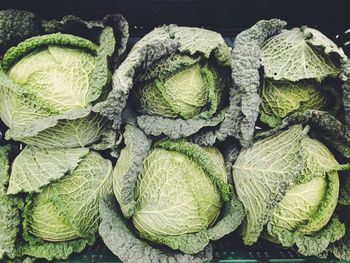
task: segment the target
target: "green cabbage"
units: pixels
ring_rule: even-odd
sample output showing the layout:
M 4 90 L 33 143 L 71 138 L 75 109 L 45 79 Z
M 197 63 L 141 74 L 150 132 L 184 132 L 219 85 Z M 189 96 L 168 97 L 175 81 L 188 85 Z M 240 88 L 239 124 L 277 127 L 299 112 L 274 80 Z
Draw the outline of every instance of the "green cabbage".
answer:
M 317 30 L 308 27 L 285 29 L 287 22 L 277 19 L 258 21 L 255 25 L 237 35 L 232 52 L 232 76 L 236 91 L 234 99 L 237 110 L 233 119 L 233 136 L 238 139 L 243 146 L 249 146 L 254 137 L 256 125 L 261 128 L 276 127 L 282 124 L 291 115 L 311 110 L 326 111 L 336 116 L 349 126 L 349 69 L 350 64 L 342 49 Z
M 205 251 L 211 240 L 216 240 L 233 231 L 238 227 L 244 216 L 244 211 L 228 183 L 226 165 L 223 157 L 219 150 L 213 147 L 203 147 L 181 140 L 162 140 L 152 144 L 151 140 L 139 129 L 131 125 L 127 125 L 124 134 L 125 146 L 122 150 L 113 173 L 113 190 L 123 216 L 118 215 L 119 209 L 110 205 L 113 201 L 112 196 L 104 201 L 100 233 L 105 242 L 121 260 L 137 259 L 143 254 L 151 254 L 155 252 L 150 244 L 140 241 L 141 236 L 146 240 L 165 245 L 170 248 L 159 251 L 154 257 L 168 262 L 163 253 L 169 253 L 169 261 L 174 253 L 176 257 L 198 258 Z M 125 238 L 129 241 L 127 245 L 135 248 L 135 255 L 125 255 L 125 242 L 119 242 Z M 128 228 L 128 221 L 136 228 L 136 233 L 127 232 L 125 237 L 116 230 L 121 229 L 124 234 Z M 113 214 L 113 220 L 106 216 Z M 113 227 L 112 233 L 108 230 Z M 181 253 L 192 254 L 194 255 L 185 255 Z M 109 238 L 113 234 L 115 238 Z
M 303 129 L 301 125 L 294 125 L 286 131 L 282 131 L 257 141 L 250 147 L 241 152 L 233 166 L 233 177 L 238 196 L 247 211 L 247 216 L 242 233 L 245 244 L 252 245 L 261 236 L 288 247 L 296 245 L 301 253 L 305 255 L 318 255 L 325 251 L 330 243 L 340 239 L 345 233 L 345 225 L 340 223 L 335 211 L 338 201 L 340 184 L 338 171 L 348 169 L 350 165 L 340 165 L 328 148 L 321 142 L 307 136 L 307 128 Z M 322 245 L 315 243 L 321 237 L 324 241 Z
M 7 133 L 7 138 L 11 138 L 42 147 L 52 147 L 56 146 L 75 147 L 90 145 L 99 140 L 103 135 L 104 130 L 108 128 L 108 121 L 89 113 L 91 107 L 91 103 L 100 97 L 108 80 L 108 75 L 105 75 L 105 84 L 97 86 L 93 81 L 94 70 L 100 72 L 96 67 L 98 47 L 88 40 L 76 36 L 59 34 L 54 34 L 35 37 L 22 42 L 18 46 L 11 49 L 5 54 L 2 66 L 7 75 L 1 73 L 3 85 L 0 91 L 1 106 L 0 111 L 0 116 L 3 121 L 10 129 Z M 76 120 L 84 118 L 83 122 L 72 131 L 64 128 L 77 124 Z M 45 133 L 49 133 L 56 136 L 50 140 Z M 112 31 L 104 31 L 113 37 Z M 63 128 L 60 132 L 56 131 L 58 127 Z
M 21 218 L 22 228 L 21 235 L 12 239 L 16 247 L 16 256 L 30 256 L 38 258 L 45 258 L 50 260 L 54 258 L 60 259 L 68 257 L 72 252 L 79 252 L 87 246 L 94 243 L 100 220 L 99 213 L 99 201 L 112 192 L 112 185 L 113 171 L 111 161 L 104 159 L 100 154 L 86 148 L 71 149 L 67 148 L 45 149 L 27 145 L 22 152 L 16 157 L 12 164 L 10 178 L 7 182 L 9 186 L 7 189 L 8 199 L 14 199 L 21 196 L 25 196 L 21 202 L 13 205 L 17 212 L 11 216 L 18 223 Z M 20 192 L 24 193 L 21 195 L 12 195 Z M 14 230 L 19 228 L 15 226 Z
M 27 231 L 32 235 L 46 241 L 56 242 L 73 240 L 79 238 L 85 238 L 95 234 L 98 227 L 98 200 L 107 194 L 112 190 L 112 165 L 110 161 L 103 159 L 100 155 L 95 152 L 90 152 L 82 158 L 76 168 L 63 178 L 43 188 L 41 192 L 29 197 L 25 212 L 26 219 L 24 223 Z M 16 162 L 15 167 L 21 165 L 21 163 Z
M 232 67 L 230 50 L 221 35 L 213 31 L 197 28 L 170 25 L 157 28 L 138 41 L 123 62 L 115 72 L 113 76 L 114 89 L 110 92 L 106 101 L 98 105 L 98 111 L 114 121 L 115 126 L 119 126 L 122 112 L 124 108 L 118 105 L 127 105 L 136 111 L 136 121 L 139 126 L 146 134 L 155 136 L 164 135 L 172 139 L 177 139 L 191 136 L 196 139 L 198 134 L 203 144 L 210 145 L 217 140 L 222 141 L 233 132 L 232 121 L 237 105 L 233 105 L 232 96 L 234 92 L 231 75 Z
M 183 154 L 155 148 L 144 161 L 144 172 L 139 178 L 136 188 L 136 203 L 137 211 L 131 219 L 141 235 L 157 241 L 159 237 L 164 235 L 168 236 L 199 232 L 213 225 L 219 215 L 222 205 L 222 201 L 219 192 L 205 173 L 198 165 Z M 210 147 L 213 155 L 219 155 L 219 164 L 221 179 L 225 181 L 227 176 L 221 154 Z M 181 189 L 170 189 L 175 185 L 179 186 L 182 185 Z
M 114 66 L 114 61 L 124 49 L 121 45 L 125 44 L 124 27 L 125 20 L 120 15 L 106 16 L 105 21 L 86 22 L 73 16 L 66 17 L 61 21 L 47 21 L 35 20 L 31 13 L 16 12 L 16 9 L 5 13 L 10 20 L 12 16 L 21 16 L 33 19 L 29 21 L 25 19 L 16 26 L 22 28 L 34 26 L 32 23 L 42 22 L 42 27 L 38 36 L 24 39 L 19 44 L 15 34 L 10 34 L 14 39 L 9 41 L 18 45 L 10 48 L 3 55 L 0 73 L 0 118 L 9 129 L 6 133 L 6 139 L 13 139 L 27 144 L 46 148 L 61 147 L 68 147 L 72 148 L 90 146 L 100 149 L 105 148 L 114 143 L 115 131 L 112 130 L 112 122 L 102 116 L 97 112 L 92 112 L 92 107 L 104 100 L 111 87 L 111 70 Z M 120 37 L 120 43 L 116 43 L 115 37 Z M 76 27 L 81 29 L 76 33 Z
M 140 235 L 155 242 L 164 243 L 170 246 L 175 246 L 171 236 L 176 237 L 205 230 L 214 224 L 221 210 L 224 200 L 228 203 L 230 191 L 226 182 L 227 176 L 224 161 L 220 152 L 214 148 L 203 148 L 183 142 L 161 141 L 152 149 L 143 162 L 143 171 L 138 177 L 134 190 L 135 199 L 133 215 L 124 214 L 132 217 L 133 222 Z M 125 162 L 129 156 L 129 149 L 124 149 L 117 163 L 114 174 L 114 190 L 117 200 L 122 200 L 122 183 L 125 170 Z M 121 202 L 121 210 L 127 211 L 123 206 Z
M 347 58 L 342 49 L 337 47 L 333 42 L 317 30 L 305 27 L 286 30 L 268 39 L 262 44 L 261 51 L 261 63 L 264 69 L 264 81 L 262 89 L 262 94 L 261 121 L 272 127 L 278 126 L 287 115 L 297 111 L 302 112 L 306 110 L 329 110 L 336 112 L 339 108 L 331 109 L 337 106 L 327 102 L 331 100 L 337 100 L 340 93 L 337 89 L 336 85 L 328 88 L 333 92 L 326 94 L 324 84 L 320 83 L 327 77 L 338 78 L 341 72 L 341 63 L 346 61 Z

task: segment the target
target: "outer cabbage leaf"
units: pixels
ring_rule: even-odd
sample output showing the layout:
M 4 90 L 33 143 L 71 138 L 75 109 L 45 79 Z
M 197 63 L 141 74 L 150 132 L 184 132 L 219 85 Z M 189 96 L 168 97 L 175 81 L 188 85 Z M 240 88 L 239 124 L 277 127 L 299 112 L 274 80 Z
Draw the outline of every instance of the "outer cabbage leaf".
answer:
M 285 31 L 267 40 L 263 45 L 261 49 L 261 61 L 264 68 L 265 77 L 272 78 L 276 80 L 283 80 L 298 81 L 302 79 L 315 79 L 321 82 L 326 77 L 330 76 L 335 77 L 340 74 L 340 62 L 348 60 L 342 49 L 337 48 L 336 44 L 327 38 L 318 31 L 314 29 L 310 29 L 306 27 L 285 30 Z M 330 55 L 335 53 L 339 59 L 338 63 L 331 60 Z
M 21 206 L 21 201 L 18 197 L 8 196 L 6 194 L 7 187 L 9 179 L 9 175 L 10 163 L 9 159 L 11 154 L 12 147 L 8 145 L 6 146 L 0 146 L 0 241 L 0 261 L 6 256 L 12 258 L 16 255 L 16 237 L 19 229 L 20 219 L 20 215 L 19 211 L 18 206 Z
M 182 53 L 193 55 L 198 53 L 202 54 L 205 58 L 209 58 L 214 52 L 214 55 L 217 59 L 220 64 L 225 65 L 231 65 L 231 61 L 230 52 L 222 38 L 218 33 L 211 31 L 197 28 L 185 27 L 177 27 L 173 25 L 169 27 L 169 32 L 170 36 L 174 39 L 180 44 L 178 50 Z
M 146 158 L 151 147 L 151 141 L 141 130 L 132 125 L 128 124 L 126 126 L 123 134 L 125 145 L 121 152 L 113 173 L 113 191 L 118 201 L 124 216 L 128 218 L 135 214 L 136 208 L 135 195 L 135 190 L 138 176 L 143 170 L 142 160 Z
M 100 21 L 85 21 L 78 17 L 72 15 L 68 15 L 64 17 L 60 21 L 56 20 L 51 20 L 47 21 L 43 20 L 41 22 L 43 30 L 43 33 L 48 34 L 59 32 L 75 35 L 81 36 L 91 40 L 91 41 L 96 42 L 98 41 L 98 37 L 100 33 L 104 28 L 109 27 L 113 28 L 114 35 L 117 40 L 115 47 L 111 46 L 108 48 L 114 48 L 114 52 L 112 58 L 114 62 L 113 69 L 116 65 L 116 64 L 125 50 L 129 35 L 128 29 L 128 23 L 122 15 L 116 13 L 114 14 L 107 15 Z
M 43 258 L 47 260 L 60 259 L 66 259 L 73 253 L 80 253 L 85 249 L 87 245 L 92 245 L 95 241 L 95 237 L 91 235 L 91 237 L 80 239 L 64 242 L 43 242 L 39 239 L 32 238 L 31 243 L 23 243 L 18 245 L 17 250 L 18 255 L 24 256 L 28 256 L 36 258 Z
M 12 165 L 11 177 L 9 182 L 9 186 L 7 192 L 9 194 L 16 194 L 19 192 L 37 192 L 41 191 L 43 186 L 47 185 L 52 181 L 56 181 L 67 174 L 74 171 L 82 160 L 89 152 L 88 148 L 66 149 L 57 148 L 53 149 L 49 149 L 39 148 L 31 146 L 27 146 L 16 158 Z
M 344 166 L 339 164 L 335 157 L 325 145 L 317 140 L 307 137 L 302 141 L 302 145 L 305 156 L 305 166 L 302 172 L 297 181 L 297 183 L 303 183 L 307 182 L 311 180 L 315 177 L 324 177 L 327 173 L 342 170 Z M 333 177 L 333 174 L 328 174 L 327 177 Z M 349 166 L 344 165 L 345 168 Z
M 333 217 L 330 221 L 325 227 L 318 232 L 312 235 L 300 235 L 299 233 L 291 232 L 286 230 L 278 229 L 271 228 L 270 231 L 275 235 L 276 235 L 283 246 L 291 247 L 294 244 L 298 247 L 298 252 L 305 256 L 317 256 L 326 251 L 330 244 L 332 248 L 334 242 L 340 240 L 344 236 L 345 232 L 345 226 L 337 217 Z
M 7 49 L 30 37 L 37 35 L 41 32 L 41 28 L 40 19 L 36 15 L 32 13 L 27 11 L 9 9 L 7 10 L 0 10 L 0 53 L 4 54 Z
M 342 64 L 342 77 L 344 80 L 342 87 L 343 94 L 342 95 L 342 102 L 344 109 L 344 115 L 346 127 L 350 130 L 350 60 L 346 61 L 348 62 Z
M 144 69 L 149 66 L 154 62 L 175 51 L 178 45 L 175 41 L 170 38 L 165 27 L 161 27 L 154 30 L 143 38 L 137 43 L 136 43 L 126 59 L 124 61 L 114 73 L 112 79 L 112 90 L 109 94 L 107 100 L 96 105 L 95 104 L 94 110 L 114 121 L 114 127 L 117 128 L 121 125 L 121 113 L 125 107 L 129 93 L 134 83 L 134 79 L 135 71 L 140 68 Z
M 233 167 L 233 174 L 234 182 L 238 196 L 247 211 L 247 217 L 243 226 L 243 235 L 244 243 L 249 245 L 256 242 L 264 226 L 269 220 L 278 202 L 282 200 L 285 192 L 288 188 L 296 179 L 303 167 L 303 156 L 301 152 L 301 145 L 302 139 L 306 136 L 306 132 L 301 127 L 297 125 L 284 132 L 278 133 L 272 136 L 254 143 L 250 148 L 244 149 L 238 157 Z
M 334 243 L 330 245 L 327 252 L 331 252 L 336 258 L 343 260 L 350 260 L 350 238 L 349 229 L 346 229 L 346 233 L 345 234 L 341 239 Z
M 179 27 L 172 25 L 157 28 L 140 40 L 133 48 L 125 60 L 116 71 L 113 76 L 113 89 L 110 93 L 106 102 L 98 105 L 93 109 L 101 112 L 109 118 L 114 120 L 114 128 L 120 127 L 121 121 L 121 113 L 127 102 L 128 96 L 132 88 L 136 83 L 137 73 L 146 70 L 160 60 L 177 53 L 183 55 L 201 56 L 207 59 L 212 56 L 219 65 L 229 68 L 231 61 L 230 51 L 222 38 L 218 33 L 198 28 Z M 217 111 L 213 118 L 207 118 L 196 116 L 187 120 L 162 117 L 158 116 L 144 115 L 139 116 L 138 121 L 139 126 L 149 135 L 158 135 L 163 134 L 173 139 L 190 135 L 205 127 L 209 127 L 217 126 L 223 121 L 218 119 L 218 115 L 225 119 L 227 114 Z M 213 112 L 214 108 L 205 113 Z M 158 108 L 164 104 L 158 104 Z M 151 96 L 156 96 L 152 92 Z M 149 123 L 152 123 L 152 127 L 150 127 Z M 226 138 L 225 135 L 221 136 Z
M 262 102 L 261 106 L 262 110 L 260 119 L 271 127 L 275 127 L 281 124 L 283 117 L 284 119 L 287 115 L 296 111 L 300 111 L 300 112 L 311 109 L 316 110 L 323 110 L 327 105 L 327 98 L 319 88 L 308 82 L 303 82 L 295 83 L 287 81 L 273 81 L 268 79 L 264 79 L 261 96 Z
M 115 143 L 117 135 L 115 131 L 111 129 L 111 122 L 105 118 L 95 113 L 91 113 L 87 116 L 83 116 L 88 112 L 84 110 L 82 112 L 81 118 L 74 119 L 76 116 L 71 117 L 65 114 L 65 119 L 60 119 L 62 115 L 55 118 L 48 118 L 44 120 L 33 123 L 32 129 L 23 130 L 23 133 L 17 137 L 18 135 L 12 135 L 10 131 L 6 135 L 16 140 L 20 140 L 29 145 L 34 145 L 38 147 L 48 148 L 65 147 L 73 148 L 86 146 L 94 149 L 101 150 L 107 149 Z M 49 125 L 53 127 L 37 132 L 37 130 Z M 77 116 L 79 116 L 79 112 L 77 112 Z
M 232 102 L 229 108 L 230 115 L 231 125 L 223 125 L 228 132 L 228 134 L 240 140 L 241 144 L 245 147 L 252 140 L 256 121 L 258 117 L 260 103 L 260 99 L 258 90 L 259 86 L 259 70 L 261 66 L 261 55 L 260 48 L 264 41 L 274 35 L 280 33 L 286 22 L 276 19 L 264 20 L 260 21 L 249 29 L 246 30 L 237 35 L 232 53 L 232 76 L 234 83 L 234 88 L 230 95 L 230 99 Z
M 347 172 L 345 173 L 340 175 L 340 191 L 338 203 L 344 206 L 350 206 L 350 180 L 349 173 Z
M 229 176 L 228 177 L 228 182 L 232 185 L 234 185 L 233 180 L 232 171 L 232 167 L 234 163 L 239 155 L 241 151 L 241 146 L 239 142 L 235 139 L 231 138 L 224 142 L 224 154 L 226 169 Z
M 304 112 L 298 112 L 293 114 L 289 116 L 284 119 L 281 125 L 269 131 L 259 133 L 256 137 L 257 139 L 266 137 L 295 124 L 301 124 L 310 126 L 312 131 L 319 140 L 325 143 L 332 153 L 337 154 L 342 157 L 346 159 L 350 158 L 350 134 L 345 125 L 343 125 L 340 121 L 330 114 L 328 112 L 312 110 L 308 110 Z
M 186 120 L 180 119 L 172 119 L 159 116 L 144 115 L 137 117 L 137 124 L 142 128 L 145 133 L 155 136 L 165 135 L 173 139 L 177 139 L 183 137 L 187 137 L 194 134 L 199 131 L 204 127 L 214 127 L 218 125 L 225 120 L 226 114 L 224 110 L 215 115 L 210 119 L 194 118 Z
M 129 225 L 127 224 L 120 211 L 118 211 L 118 205 L 114 200 L 114 196 L 110 196 L 100 203 L 100 212 L 102 221 L 99 228 L 99 232 L 104 242 L 111 251 L 123 261 L 128 263 L 139 262 L 141 261 L 147 263 L 155 262 L 166 263 L 171 263 L 180 262 L 178 263 L 196 262 L 200 263 L 204 261 L 212 259 L 212 248 L 209 244 L 203 251 L 195 255 L 190 255 L 179 252 L 161 249 L 153 247 L 136 236 L 134 231 L 131 230 Z
M 5 50 L 32 36 L 43 34 L 48 34 L 60 32 L 84 37 L 96 42 L 101 31 L 106 27 L 112 27 L 117 40 L 115 51 L 113 55 L 113 59 L 116 63 L 125 50 L 129 35 L 128 30 L 128 24 L 124 17 L 117 13 L 113 14 L 107 15 L 100 21 L 85 21 L 78 17 L 71 15 L 64 16 L 61 21 L 55 20 L 46 21 L 41 19 L 33 13 L 25 11 L 9 9 L 10 10 L 2 10 L 0 14 L 1 32 L 1 50 Z
M 67 34 L 56 33 L 47 35 L 33 37 L 28 39 L 9 49 L 4 55 L 2 63 L 2 67 L 5 72 L 7 72 L 14 81 L 21 84 L 25 83 L 31 74 L 38 70 L 39 71 L 44 68 L 43 61 L 48 58 L 50 59 L 47 66 L 50 70 L 53 65 L 57 66 L 54 59 L 61 60 L 62 66 L 66 67 L 71 63 L 78 61 L 83 64 L 93 59 L 89 55 L 96 55 L 97 46 L 92 42 L 84 38 Z M 27 68 L 33 58 L 37 59 L 38 65 L 35 67 Z M 70 49 L 72 46 L 83 51 L 77 54 L 75 51 Z M 68 50 L 61 50 L 54 46 L 65 46 Z
M 348 58 L 345 54 L 342 48 L 337 47 L 337 45 L 331 40 L 324 35 L 319 31 L 318 30 L 306 27 L 303 27 L 302 29 L 308 43 L 310 43 L 312 46 L 322 48 L 324 53 L 328 55 L 335 54 L 340 57 L 339 58 L 340 62 L 344 62 L 348 60 Z

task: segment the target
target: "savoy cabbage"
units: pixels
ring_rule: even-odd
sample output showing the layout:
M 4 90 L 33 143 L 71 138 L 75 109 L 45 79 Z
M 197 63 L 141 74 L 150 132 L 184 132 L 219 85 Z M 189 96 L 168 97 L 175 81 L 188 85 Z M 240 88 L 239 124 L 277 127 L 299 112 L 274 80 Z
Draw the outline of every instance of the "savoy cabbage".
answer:
M 184 27 L 171 25 L 156 28 L 136 43 L 126 58 L 115 72 L 112 79 L 114 89 L 110 92 L 106 101 L 99 104 L 94 108 L 113 121 L 115 129 L 122 124 L 122 112 L 127 103 L 136 113 L 138 126 L 148 135 L 159 136 L 163 135 L 175 139 L 192 136 L 203 144 L 211 145 L 217 140 L 222 141 L 233 132 L 232 121 L 236 106 L 231 99 L 232 87 L 232 62 L 230 50 L 221 35 L 212 31 L 198 28 Z
M 29 12 L 13 10 L 0 11 L 0 152 L 0 260 L 65 259 L 95 243 L 99 235 L 110 250 L 124 262 L 199 262 L 212 260 L 215 255 L 215 242 L 236 230 L 240 231 L 244 244 L 253 245 L 260 239 L 297 250 L 301 255 L 325 257 L 331 254 L 340 259 L 349 259 L 350 239 L 350 181 L 349 177 L 350 141 L 349 125 L 350 99 L 350 63 L 342 50 L 320 32 L 308 27 L 285 29 L 286 23 L 277 19 L 263 20 L 237 36 L 231 49 L 220 34 L 206 29 L 169 25 L 156 28 L 137 42 L 122 62 L 121 55 L 125 50 L 128 37 L 128 26 L 124 18 L 117 14 L 107 16 L 100 21 L 86 21 L 74 16 L 67 16 L 60 20 L 43 20 Z
M 239 226 L 244 216 L 244 211 L 242 205 L 237 199 L 228 181 L 226 165 L 223 157 L 217 148 L 209 147 L 204 147 L 182 140 L 161 140 L 154 143 L 138 128 L 129 124 L 125 127 L 124 138 L 125 146 L 122 150 L 114 170 L 113 181 L 114 193 L 119 205 L 114 205 L 113 197 L 106 198 L 102 204 L 100 213 L 102 220 L 99 232 L 107 246 L 122 260 L 129 262 L 136 262 L 142 255 L 147 256 L 153 255 L 155 259 L 164 262 L 171 262 L 172 258 L 179 258 L 186 262 L 186 260 L 201 261 L 204 255 L 209 260 L 212 256 L 210 252 L 210 240 L 216 240 L 233 231 Z M 133 255 L 126 255 L 122 240 L 126 238 L 130 242 L 127 246 L 132 246 L 135 252 Z M 157 252 L 153 245 L 139 238 L 168 246 Z M 136 229 L 135 233 L 130 232 L 133 228 L 129 224 L 133 225 Z M 150 258 L 145 258 L 146 262 L 152 262 Z M 113 221 L 109 218 L 113 214 Z M 164 254 L 169 254 L 167 258 Z
M 114 142 L 115 133 L 111 128 L 111 122 L 96 112 L 92 112 L 92 108 L 95 104 L 104 99 L 110 88 L 111 71 L 114 67 L 115 60 L 125 48 L 125 40 L 127 36 L 124 17 L 116 15 L 106 16 L 102 22 L 86 22 L 73 16 L 67 16 L 61 21 L 42 21 L 42 30 L 39 36 L 28 38 L 7 50 L 3 55 L 0 74 L 1 87 L 0 92 L 0 116 L 5 125 L 9 128 L 6 134 L 6 138 L 45 148 L 60 147 L 81 147 L 95 145 L 95 149 L 106 148 Z M 21 15 L 26 18 L 26 13 L 17 13 L 13 10 L 8 15 L 8 19 Z M 121 37 L 120 43 L 116 43 L 116 37 Z M 80 28 L 79 32 L 75 32 L 76 28 Z M 32 23 L 27 23 L 29 27 Z M 90 40 L 84 36 L 89 36 Z M 25 18 L 22 22 L 26 22 Z
M 342 171 L 350 169 L 349 164 L 340 164 L 338 160 L 344 163 L 348 159 L 349 139 L 345 126 L 328 113 L 317 111 L 306 111 L 302 113 L 294 114 L 284 120 L 283 124 L 277 128 L 259 135 L 253 145 L 241 151 L 232 168 L 234 182 L 238 197 L 242 202 L 247 212 L 247 216 L 243 225 L 242 232 L 244 243 L 250 245 L 254 243 L 261 237 L 287 247 L 296 246 L 301 254 L 308 256 L 318 256 L 325 253 L 345 235 L 346 227 L 343 217 L 348 208 L 342 206 L 349 200 L 344 191 L 347 186 L 344 181 L 347 175 Z
M 247 145 L 253 138 L 255 125 L 272 128 L 281 125 L 283 119 L 294 113 L 309 110 L 320 110 L 327 111 L 347 122 L 347 111 L 348 99 L 345 85 L 348 79 L 346 73 L 347 57 L 341 48 L 317 30 L 304 26 L 300 28 L 284 29 L 286 22 L 276 19 L 260 21 L 250 28 L 238 34 L 233 51 L 233 75 L 234 85 L 237 92 L 235 100 L 238 105 L 245 105 L 245 111 L 238 111 L 235 120 L 235 137 L 239 139 L 243 145 Z
M 19 261 L 40 258 L 49 260 L 66 258 L 74 252 L 80 252 L 88 245 L 95 243 L 100 220 L 99 211 L 99 200 L 112 193 L 112 161 L 97 151 L 109 148 L 116 144 L 116 131 L 111 130 L 111 122 L 92 110 L 93 105 L 102 101 L 110 89 L 110 80 L 111 72 L 116 66 L 120 55 L 124 52 L 129 29 L 124 18 L 117 14 L 106 16 L 102 21 L 86 21 L 74 16 L 67 16 L 60 20 L 43 21 L 32 13 L 14 10 L 0 11 L 1 20 L 19 19 L 12 23 L 14 32 L 3 26 L 1 47 L 2 57 L 0 73 L 0 101 L 1 133 L 5 132 L 5 136 L 0 135 L 0 260 Z M 13 140 L 5 143 L 4 138 Z
M 28 145 L 14 160 L 10 169 L 10 146 L 0 146 L 1 162 L 5 165 L 1 172 L 2 190 L 0 198 L 0 205 L 2 219 L 7 224 L 1 225 L 6 239 L 1 247 L 1 257 L 6 254 L 9 258 L 28 256 L 37 258 L 56 259 L 67 258 L 72 252 L 79 252 L 88 245 L 94 244 L 99 223 L 99 201 L 112 192 L 112 163 L 96 152 L 86 148 L 70 149 L 46 149 Z

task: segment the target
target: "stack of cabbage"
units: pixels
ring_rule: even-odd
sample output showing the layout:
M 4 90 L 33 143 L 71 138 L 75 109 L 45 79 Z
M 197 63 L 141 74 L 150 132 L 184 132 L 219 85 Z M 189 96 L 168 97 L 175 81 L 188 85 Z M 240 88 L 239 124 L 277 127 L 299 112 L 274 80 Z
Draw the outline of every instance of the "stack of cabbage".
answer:
M 210 257 L 208 241 L 217 239 L 234 230 L 245 216 L 240 230 L 245 244 L 252 245 L 260 238 L 299 250 L 305 256 L 325 256 L 330 252 L 340 258 L 350 259 L 350 249 L 346 234 L 350 201 L 347 174 L 350 155 L 350 132 L 335 116 L 345 123 L 349 99 L 344 92 L 342 104 L 341 98 L 347 82 L 346 57 L 342 50 L 317 30 L 305 28 L 281 31 L 286 22 L 276 20 L 261 22 L 237 36 L 232 53 L 228 56 L 224 43 L 215 33 L 200 29 L 166 26 L 154 30 L 138 42 L 114 74 L 115 87 L 103 106 L 110 111 L 116 124 L 120 120 L 126 123 L 123 136 L 124 142 L 113 174 L 113 188 L 118 204 L 110 200 L 102 203 L 100 233 L 106 245 L 124 262 L 201 262 Z M 126 93 L 130 95 L 124 115 L 110 105 Z M 228 175 L 221 168 L 225 163 L 214 145 L 224 153 Z M 235 187 L 231 194 L 228 182 L 233 182 Z M 259 68 L 265 69 L 260 79 Z M 256 132 L 255 126 L 259 127 L 264 132 Z M 223 111 L 222 119 L 217 119 Z
M 242 225 L 241 232 L 245 244 L 252 245 L 260 238 L 295 249 L 303 255 L 324 257 L 331 253 L 339 258 L 350 260 L 350 245 L 348 237 L 349 209 L 350 202 L 349 187 L 350 132 L 349 125 L 349 74 L 350 65 L 343 51 L 317 30 L 304 27 L 284 30 L 285 22 L 274 19 L 269 21 L 262 21 L 237 36 L 233 52 L 234 78 L 237 90 L 236 98 L 242 105 L 258 98 L 255 105 L 251 105 L 247 115 L 240 114 L 236 120 L 237 125 L 254 128 L 256 125 L 262 132 L 245 134 L 240 139 L 241 144 L 246 146 L 240 153 L 232 168 L 234 182 L 238 197 L 244 205 L 247 215 Z
M 113 173 L 113 191 L 118 203 L 113 196 L 103 202 L 100 209 L 102 219 L 99 232 L 107 246 L 124 262 L 202 262 L 214 257 L 210 240 L 217 240 L 237 229 L 245 215 L 242 204 L 237 198 L 233 189 L 231 171 L 228 167 L 232 158 L 239 150 L 236 143 L 220 153 L 220 143 L 229 137 L 235 106 L 229 95 L 232 91 L 232 73 L 230 49 L 219 34 L 209 30 L 171 25 L 158 28 L 149 33 L 136 44 L 113 75 L 114 88 L 99 110 L 113 119 L 116 127 L 120 122 L 125 123 L 120 154 Z M 113 105 L 125 103 L 126 109 L 122 112 Z
M 350 154 L 350 84 L 350 67 L 344 52 L 318 31 L 306 27 L 284 30 L 285 22 L 279 20 L 261 21 L 236 37 L 233 49 L 228 46 L 220 34 L 209 30 L 171 25 L 156 28 L 136 43 L 122 62 L 120 55 L 124 52 L 128 34 L 126 21 L 119 15 L 106 16 L 102 21 L 86 22 L 74 16 L 67 16 L 61 21 L 44 21 L 27 12 L 9 10 L 0 12 L 0 51 L 3 55 L 0 73 L 0 116 L 5 139 L 0 142 L 0 259 L 25 258 L 63 259 L 95 242 L 97 235 L 122 262 L 202 262 L 213 258 L 213 242 L 237 230 L 246 245 L 262 242 L 271 242 L 295 249 L 305 256 L 326 256 L 332 254 L 339 258 L 350 259 L 349 225 L 350 179 L 348 175 Z M 9 25 L 5 21 L 18 21 Z
M 86 22 L 77 17 L 71 16 L 64 17 L 61 21 L 43 21 L 31 13 L 12 10 L 0 11 L 1 23 L 1 51 L 3 55 L 0 72 L 0 118 L 8 128 L 4 137 L 11 143 L 0 147 L 0 188 L 0 258 L 29 257 L 50 259 L 67 257 L 74 252 L 80 252 L 89 244 L 94 244 L 97 235 L 99 222 L 99 200 L 112 190 L 112 162 L 97 152 L 112 147 L 118 137 L 109 120 L 92 108 L 104 99 L 111 88 L 111 72 L 114 68 L 118 58 L 124 50 L 128 33 L 126 20 L 118 14 L 106 16 L 102 21 Z

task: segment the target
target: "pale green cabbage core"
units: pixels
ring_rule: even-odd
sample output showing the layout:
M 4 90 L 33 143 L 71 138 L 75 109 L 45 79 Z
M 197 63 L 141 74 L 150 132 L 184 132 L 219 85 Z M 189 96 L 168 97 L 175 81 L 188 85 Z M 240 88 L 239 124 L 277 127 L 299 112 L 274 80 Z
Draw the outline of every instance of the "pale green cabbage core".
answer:
M 50 107 L 53 112 L 61 113 L 73 110 L 77 110 L 85 108 L 90 103 L 89 98 L 90 76 L 94 70 L 96 57 L 87 51 L 82 49 L 63 47 L 50 45 L 44 48 L 40 48 L 21 59 L 9 69 L 8 75 L 13 81 L 22 86 L 25 90 L 46 102 Z
M 274 211 L 273 214 L 272 224 L 279 227 L 286 229 L 290 231 L 296 231 L 301 224 L 306 223 L 318 208 L 320 203 L 321 203 L 327 188 L 327 181 L 321 177 L 317 177 L 307 183 L 298 185 L 294 187 L 287 192 L 285 196 Z M 322 229 L 323 225 L 319 227 Z
M 80 235 L 74 228 L 69 221 L 67 221 L 62 213 L 55 206 L 50 200 L 50 188 L 47 188 L 44 192 L 40 193 L 36 199 L 31 213 L 32 222 L 30 225 L 30 233 L 44 240 L 55 242 L 62 241 L 68 241 L 80 237 Z
M 209 118 L 216 112 L 221 100 L 222 90 L 224 85 L 218 74 L 213 67 L 195 61 L 185 56 L 178 56 L 173 60 L 169 59 L 162 64 L 170 63 L 170 65 L 164 65 L 164 72 L 160 69 L 163 65 L 156 67 L 155 71 L 159 72 L 159 76 L 152 76 L 153 79 L 149 81 L 140 81 L 142 82 L 136 95 L 138 107 L 142 113 L 153 115 L 159 115 L 164 117 L 175 118 L 179 117 L 184 119 L 188 119 L 200 114 L 204 117 Z M 192 64 L 181 67 L 181 59 L 187 60 L 185 61 Z M 156 75 L 153 71 L 150 74 Z M 176 65 L 171 65 L 173 63 Z
M 307 110 L 324 110 L 327 106 L 327 98 L 324 92 L 311 83 L 305 82 L 295 82 L 295 83 L 287 81 L 276 81 L 265 79 L 263 84 L 261 97 L 262 99 L 262 105 L 261 103 L 262 113 L 261 120 L 271 127 L 274 127 L 280 124 L 283 118 L 292 113 L 297 112 L 303 112 Z
M 155 148 L 144 161 L 144 171 L 137 181 L 136 194 L 137 197 L 136 206 L 137 211 L 132 220 L 140 234 L 156 241 L 161 236 L 175 236 L 190 233 L 194 233 L 205 229 L 214 224 L 221 210 L 222 204 L 220 193 L 209 177 L 196 163 L 186 156 L 181 153 Z M 227 180 L 224 162 L 221 154 L 216 149 L 206 148 L 206 150 L 212 158 L 214 162 L 218 164 L 218 170 L 224 180 Z
M 305 166 L 303 170 L 296 180 L 295 185 L 290 188 L 274 210 L 271 222 L 274 226 L 291 231 L 299 231 L 305 234 L 312 234 L 318 232 L 327 225 L 336 207 L 339 193 L 339 178 L 338 173 L 335 169 L 339 165 L 331 152 L 319 141 L 307 137 L 302 140 L 302 146 L 305 153 Z

